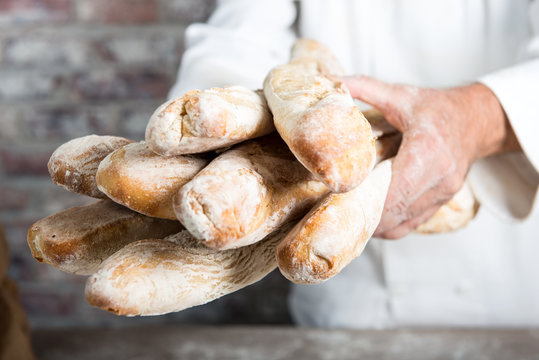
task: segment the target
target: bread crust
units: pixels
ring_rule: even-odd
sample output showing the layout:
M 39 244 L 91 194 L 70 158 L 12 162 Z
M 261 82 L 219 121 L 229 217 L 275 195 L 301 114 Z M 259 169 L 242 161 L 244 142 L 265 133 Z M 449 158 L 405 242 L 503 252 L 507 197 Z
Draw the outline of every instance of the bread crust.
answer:
M 337 274 L 352 260 L 361 253 L 379 223 L 391 178 L 391 161 L 387 160 L 377 165 L 371 174 L 358 187 L 347 193 L 332 193 L 328 195 L 307 214 L 283 239 L 276 249 L 276 255 L 281 273 L 292 282 L 303 284 L 314 284 L 322 282 Z
M 291 61 L 287 64 L 276 67 L 269 73 L 264 82 L 264 93 L 273 115 L 276 129 L 299 161 L 329 187 L 333 192 L 347 192 L 362 182 L 372 169 L 375 159 L 374 139 L 369 123 L 355 105 L 345 85 L 329 76 L 343 74 L 341 67 L 327 48 L 313 40 L 301 39 L 296 42 L 292 51 Z
M 159 107 L 151 117 L 146 129 L 146 141 L 151 149 L 158 154 L 167 155 L 176 155 L 198 153 L 230 146 L 246 140 L 261 136 L 274 131 L 273 120 L 261 91 L 253 91 L 240 86 L 213 88 L 206 90 L 191 90 L 179 98 L 170 100 Z
M 177 217 L 194 236 L 208 246 L 217 249 L 228 249 L 249 245 L 262 239 L 277 228 L 304 215 L 321 197 L 328 193 L 329 189 L 300 164 L 279 137 L 275 135 L 253 140 L 235 147 L 222 154 L 201 171 L 188 183 L 182 187 L 174 199 L 174 209 Z
M 172 205 L 172 199 L 175 193 L 210 161 L 205 157 L 188 155 L 167 157 L 156 154 L 149 149 L 144 142 L 140 142 L 127 145 L 113 152 L 103 159 L 98 168 L 96 179 L 99 190 L 116 202 L 142 214 L 153 217 L 176 220 Z
M 106 260 L 95 274 L 88 279 L 86 285 L 86 299 L 90 305 L 121 315 L 133 316 L 140 315 L 156 315 L 179 311 L 194 306 L 201 305 L 240 289 L 260 280 L 276 268 L 275 247 L 290 226 L 286 226 L 267 236 L 264 240 L 252 245 L 236 249 L 220 251 L 208 248 L 198 242 L 186 230 L 161 240 L 153 239 L 137 241 L 126 246 Z
M 99 164 L 107 155 L 132 141 L 121 137 L 90 135 L 74 139 L 62 145 L 54 151 L 48 163 L 48 169 L 53 182 L 71 192 L 72 192 L 96 198 L 106 198 L 106 195 L 99 190 L 95 181 L 95 177 Z
M 174 221 L 152 218 L 139 214 L 109 200 L 101 200 L 89 205 L 70 208 L 47 217 L 34 223 L 29 230 L 27 240 L 33 256 L 37 261 L 47 263 L 65 272 L 76 274 L 87 275 L 94 272 L 102 261 L 128 243 L 149 237 L 162 238 L 179 231 L 183 228 L 178 221 Z

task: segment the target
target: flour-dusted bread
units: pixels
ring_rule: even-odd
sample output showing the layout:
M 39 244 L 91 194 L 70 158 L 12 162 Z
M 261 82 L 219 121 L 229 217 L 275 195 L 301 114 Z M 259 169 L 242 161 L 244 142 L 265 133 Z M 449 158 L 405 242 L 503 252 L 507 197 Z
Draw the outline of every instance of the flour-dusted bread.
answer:
M 258 241 L 284 224 L 302 216 L 323 196 L 330 191 L 323 183 L 315 179 L 295 158 L 286 145 L 278 136 L 268 136 L 241 144 L 223 153 L 180 189 L 174 200 L 174 207 L 177 217 L 194 236 L 208 246 L 217 249 L 226 249 L 249 245 Z
M 183 185 L 193 178 L 209 161 L 206 157 L 186 155 L 182 156 L 161 156 L 151 151 L 143 141 L 126 145 L 110 154 L 100 163 L 97 173 L 96 179 L 99 190 L 116 202 L 142 214 L 154 217 L 176 220 L 172 205 L 172 199 L 179 189 Z
M 45 262 L 65 272 L 84 275 L 92 274 L 103 260 L 127 244 L 134 241 L 147 238 L 161 238 L 176 233 L 183 228 L 178 221 L 174 221 L 152 218 L 139 214 L 109 200 L 101 200 L 90 205 L 70 208 L 40 220 L 31 226 L 28 232 L 28 241 L 33 257 L 40 262 Z
M 354 103 L 349 91 L 343 83 L 330 77 L 331 74 L 342 75 L 343 71 L 328 49 L 314 40 L 299 39 L 293 47 L 290 63 L 273 68 L 264 81 L 264 93 L 273 115 L 276 129 L 300 162 L 335 192 L 346 192 L 358 185 L 369 173 L 374 165 L 375 157 L 374 139 L 368 122 Z
M 191 90 L 179 98 L 168 101 L 159 107 L 152 116 L 146 128 L 146 141 L 151 149 L 155 152 L 164 155 L 174 155 L 198 153 L 225 147 L 253 138 L 267 134 L 274 131 L 273 120 L 261 91 L 252 91 L 246 88 L 238 86 L 221 88 L 213 88 L 206 90 Z
M 220 251 L 208 248 L 201 244 L 186 231 L 181 232 L 161 240 L 150 239 L 134 242 L 121 249 L 105 261 L 96 273 L 89 278 L 86 284 L 86 299 L 90 305 L 121 315 L 133 316 L 138 315 L 158 315 L 181 310 L 203 304 L 238 290 L 260 280 L 276 268 L 275 247 L 290 226 L 286 226 L 272 234 L 262 241 L 252 245 L 238 249 Z
M 391 179 L 391 161 L 387 160 L 377 165 L 372 172 L 359 186 L 347 193 L 331 193 L 306 215 L 283 239 L 276 249 L 276 255 L 281 273 L 288 279 L 296 283 L 307 284 L 315 284 L 327 280 L 341 271 L 351 260 L 360 255 L 379 223 Z
M 63 187 L 68 191 L 85 195 L 96 198 L 106 198 L 106 195 L 101 192 L 97 187 L 95 180 L 95 176 L 100 162 L 109 154 L 119 148 L 132 142 L 132 141 L 121 137 L 90 135 L 74 139 L 62 145 L 54 151 L 48 163 L 49 172 L 54 183 Z

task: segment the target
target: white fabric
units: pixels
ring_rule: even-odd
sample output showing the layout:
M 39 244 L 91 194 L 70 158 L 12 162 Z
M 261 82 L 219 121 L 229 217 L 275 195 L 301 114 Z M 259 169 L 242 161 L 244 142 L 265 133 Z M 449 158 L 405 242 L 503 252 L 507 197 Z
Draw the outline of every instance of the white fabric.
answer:
M 536 139 L 539 128 L 539 108 L 534 100 L 539 98 L 539 40 L 539 5 L 529 0 L 306 0 L 300 2 L 299 36 L 314 38 L 328 45 L 342 62 L 348 72 L 368 74 L 387 81 L 434 87 L 458 86 L 478 80 L 490 87 L 499 98 L 526 154 L 493 157 L 480 162 L 471 170 L 470 177 L 474 190 L 484 205 L 475 220 L 465 229 L 451 234 L 435 235 L 412 235 L 397 241 L 372 240 L 364 253 L 335 278 L 316 286 L 295 286 L 290 297 L 291 310 L 299 325 L 342 327 L 381 327 L 423 325 L 454 326 L 539 325 L 539 262 L 535 259 L 539 251 L 539 211 L 534 204 L 539 182 L 539 145 Z M 186 35 L 187 50 L 184 55 L 177 83 L 169 96 L 177 96 L 189 89 L 236 84 L 258 89 L 270 67 L 286 61 L 294 37 L 290 28 L 296 16 L 294 4 L 286 0 L 222 0 L 208 23 L 189 26 Z M 493 214 L 522 221 L 504 222 Z

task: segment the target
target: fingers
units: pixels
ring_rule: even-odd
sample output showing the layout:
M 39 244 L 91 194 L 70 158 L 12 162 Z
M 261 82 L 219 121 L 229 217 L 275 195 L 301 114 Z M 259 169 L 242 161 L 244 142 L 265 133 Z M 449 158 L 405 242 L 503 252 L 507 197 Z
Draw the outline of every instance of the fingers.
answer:
M 455 179 L 461 179 L 453 175 L 454 170 L 449 159 L 449 154 L 443 150 L 443 145 L 433 140 L 435 136 L 429 133 L 405 134 L 404 138 L 398 153 L 393 162 L 393 171 L 391 184 L 389 188 L 382 217 L 375 235 L 394 238 L 406 235 L 410 231 L 422 224 L 421 220 L 425 220 L 431 216 L 426 217 L 432 209 L 436 209 L 449 200 L 458 187 L 455 186 Z
M 381 233 L 375 232 L 374 236 L 375 236 L 387 239 L 398 239 L 403 237 L 407 235 L 418 227 L 422 224 L 426 222 L 437 212 L 441 205 L 433 206 L 422 213 L 422 214 L 402 223 L 396 227 L 390 230 Z
M 412 87 L 395 84 L 391 84 L 363 75 L 358 76 L 338 77 L 337 79 L 345 84 L 349 90 L 352 97 L 367 103 L 380 110 L 388 119 L 388 121 L 401 130 L 398 123 L 396 125 L 392 119 L 399 118 L 398 113 L 407 112 L 410 102 L 411 91 Z

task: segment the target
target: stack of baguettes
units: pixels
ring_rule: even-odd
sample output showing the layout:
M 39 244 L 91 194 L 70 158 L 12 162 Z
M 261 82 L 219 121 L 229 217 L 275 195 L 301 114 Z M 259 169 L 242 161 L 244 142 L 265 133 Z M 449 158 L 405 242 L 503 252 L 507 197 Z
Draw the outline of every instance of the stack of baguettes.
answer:
M 28 231 L 28 242 L 34 257 L 66 272 L 90 276 L 86 284 L 86 298 L 91 305 L 122 315 L 153 315 L 176 311 L 205 303 L 258 281 L 278 266 L 284 276 L 295 283 L 312 284 L 329 279 L 360 254 L 379 222 L 391 176 L 391 159 L 400 144 L 400 134 L 388 124 L 377 111 L 361 114 L 343 84 L 330 75 L 343 74 L 339 64 L 325 47 L 313 40 L 299 39 L 293 48 L 290 62 L 272 70 L 265 79 L 263 91 L 252 91 L 238 86 L 191 91 L 160 106 L 148 122 L 145 141 L 135 142 L 120 137 L 91 135 L 68 142 L 54 152 L 48 164 L 53 181 L 70 191 L 100 199 L 91 205 L 68 209 L 36 222 Z M 466 186 L 428 222 L 420 227 L 420 232 L 438 232 L 459 229 L 473 217 L 478 205 Z

